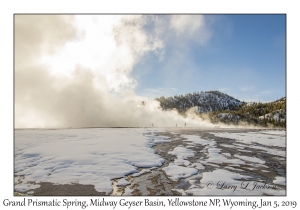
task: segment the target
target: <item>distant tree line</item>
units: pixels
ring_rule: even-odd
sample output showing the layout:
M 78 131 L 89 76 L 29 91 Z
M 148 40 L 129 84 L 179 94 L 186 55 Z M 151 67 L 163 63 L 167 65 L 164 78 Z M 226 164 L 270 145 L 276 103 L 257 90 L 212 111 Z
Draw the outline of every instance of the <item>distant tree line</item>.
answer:
M 233 124 L 237 125 L 242 123 L 252 125 L 282 127 L 286 127 L 286 98 L 284 97 L 273 102 L 264 103 L 258 102 L 242 102 L 226 94 L 216 91 L 208 91 L 204 92 L 202 91 L 183 95 L 173 96 L 165 98 L 165 97 L 156 98 L 155 100 L 159 101 L 163 110 L 170 110 L 175 109 L 181 114 L 185 115 L 186 111 L 192 107 L 197 107 L 197 114 L 201 117 L 208 116 L 212 123 L 217 123 L 221 122 L 227 124 Z
M 197 106 L 198 108 L 198 112 L 201 113 L 215 112 L 219 110 L 223 110 L 227 109 L 232 111 L 236 106 L 242 103 L 238 100 L 232 97 L 218 91 L 207 91 L 205 92 L 196 92 L 188 94 L 168 97 L 167 98 L 163 97 L 157 98 L 155 100 L 159 101 L 161 106 L 163 110 L 177 109 L 180 113 L 184 112 L 190 108 Z
M 213 123 L 221 122 L 228 124 L 240 124 L 240 122 L 244 122 L 250 125 L 257 125 L 266 127 L 267 126 L 282 127 L 286 127 L 286 98 L 284 97 L 280 99 L 273 102 L 266 103 L 256 102 L 252 102 L 248 103 L 244 102 L 233 110 L 227 111 L 229 110 L 221 110 L 214 112 L 209 113 L 210 118 Z

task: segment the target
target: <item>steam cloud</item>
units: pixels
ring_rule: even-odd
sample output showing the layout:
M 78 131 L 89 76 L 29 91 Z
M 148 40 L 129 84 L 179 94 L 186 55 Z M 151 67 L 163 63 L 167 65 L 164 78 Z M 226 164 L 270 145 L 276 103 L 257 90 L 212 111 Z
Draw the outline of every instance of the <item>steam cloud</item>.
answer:
M 96 16 L 34 15 L 15 15 L 15 128 L 83 127 L 150 127 L 152 123 L 156 126 L 182 126 L 187 122 L 187 126 L 211 126 L 196 116 L 191 112 L 186 119 L 175 111 L 162 111 L 159 107 L 159 102 L 137 96 L 134 92 L 134 88 L 138 83 L 130 75 L 133 68 L 146 53 L 153 52 L 162 60 L 164 55 L 164 46 L 172 35 L 175 40 L 182 36 L 182 31 L 186 30 L 191 36 L 197 35 L 202 36 L 204 41 L 209 39 L 210 33 L 206 27 L 204 17 L 198 18 L 194 16 L 177 17 L 171 16 Z M 154 26 L 154 30 L 149 30 L 150 26 Z

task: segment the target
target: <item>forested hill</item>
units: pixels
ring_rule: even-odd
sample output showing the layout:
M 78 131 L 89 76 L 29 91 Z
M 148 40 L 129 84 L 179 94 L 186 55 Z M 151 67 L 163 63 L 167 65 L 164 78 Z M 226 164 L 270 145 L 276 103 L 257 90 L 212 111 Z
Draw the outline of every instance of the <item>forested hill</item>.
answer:
M 233 110 L 238 106 L 242 104 L 242 102 L 226 94 L 222 93 L 218 91 L 209 91 L 205 92 L 201 91 L 203 92 L 198 92 L 184 95 L 174 96 L 165 98 L 165 97 L 156 98 L 155 100 L 159 101 L 163 110 L 177 109 L 180 112 L 184 112 L 188 109 L 197 105 L 199 113 L 203 113 L 214 112 L 222 110 Z
M 163 110 L 167 110 L 176 109 L 179 113 L 184 114 L 190 107 L 196 107 L 197 113 L 201 118 L 204 114 L 209 117 L 210 121 L 213 123 L 217 123 L 221 122 L 227 124 L 239 124 L 246 123 L 252 125 L 282 127 L 286 127 L 286 96 L 276 101 L 266 103 L 256 102 L 243 102 L 219 91 L 207 91 L 205 92 L 201 92 L 169 97 L 165 98 L 165 97 L 156 98 L 155 100 L 159 101 Z
M 228 124 L 240 124 L 241 122 L 245 122 L 251 125 L 270 126 L 281 127 L 286 127 L 286 96 L 280 99 L 272 102 L 265 103 L 257 102 L 253 102 L 243 103 L 234 110 L 228 111 L 230 110 L 221 110 L 214 113 L 209 113 L 210 118 L 211 122 L 215 123 L 222 122 Z

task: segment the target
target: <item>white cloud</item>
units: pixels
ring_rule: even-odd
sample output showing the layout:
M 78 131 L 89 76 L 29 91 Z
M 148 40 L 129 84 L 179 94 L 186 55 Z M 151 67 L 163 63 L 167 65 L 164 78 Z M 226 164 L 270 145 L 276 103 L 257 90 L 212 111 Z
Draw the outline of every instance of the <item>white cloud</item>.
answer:
M 205 26 L 204 25 L 204 16 L 202 15 L 173 15 L 172 17 L 171 15 L 170 27 L 174 29 L 175 29 L 176 32 L 180 34 L 192 34 L 201 27 Z
M 183 39 L 188 38 L 188 39 L 192 39 L 198 43 L 199 44 L 204 44 L 211 38 L 212 34 L 212 33 L 208 28 L 206 24 L 205 17 L 202 15 L 172 15 L 170 19 L 170 28 L 174 30 L 175 30 L 177 36 Z
M 241 86 L 238 88 L 242 91 L 250 91 L 255 89 L 255 86 Z
M 225 88 L 219 88 L 219 91 L 223 92 L 230 91 L 232 89 L 228 87 L 223 87 Z
M 139 94 L 145 97 L 154 98 L 160 97 L 162 96 L 167 97 L 176 95 L 177 91 L 177 89 L 175 88 L 149 88 L 142 90 Z
M 261 91 L 258 93 L 263 94 L 271 94 L 273 92 L 269 90 L 264 90 L 266 91 Z

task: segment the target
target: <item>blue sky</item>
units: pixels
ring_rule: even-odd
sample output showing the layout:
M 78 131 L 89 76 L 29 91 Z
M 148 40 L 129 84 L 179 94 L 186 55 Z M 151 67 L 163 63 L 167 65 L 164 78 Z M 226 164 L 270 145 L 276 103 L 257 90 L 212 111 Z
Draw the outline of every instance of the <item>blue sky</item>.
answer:
M 165 32 L 165 37 L 161 37 L 164 42 L 163 56 L 151 51 L 146 54 L 134 67 L 131 73 L 132 77 L 136 79 L 138 84 L 135 88 L 137 94 L 152 98 L 163 95 L 167 96 L 201 91 L 218 90 L 226 93 L 241 100 L 250 101 L 252 100 L 265 102 L 275 100 L 285 96 L 286 70 L 286 15 L 204 15 L 204 26 L 198 28 L 199 32 L 196 36 L 186 36 L 183 32 L 179 37 L 175 37 Z M 145 28 L 153 31 L 157 25 L 150 22 Z M 201 34 L 205 30 L 210 38 L 204 38 Z M 160 20 L 165 19 L 165 17 L 161 15 L 156 17 Z

